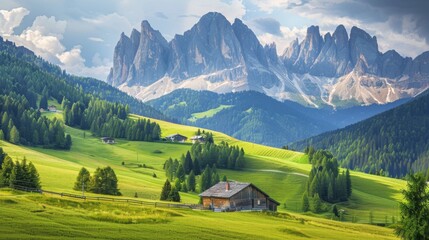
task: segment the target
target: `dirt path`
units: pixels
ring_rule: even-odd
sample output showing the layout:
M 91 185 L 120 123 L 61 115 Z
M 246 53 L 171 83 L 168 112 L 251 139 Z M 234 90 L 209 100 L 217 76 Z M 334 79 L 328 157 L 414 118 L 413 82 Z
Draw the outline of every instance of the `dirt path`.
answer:
M 244 169 L 249 171 L 266 172 L 278 173 L 294 175 L 305 177 L 308 177 L 308 175 L 296 172 L 288 172 L 279 170 L 271 169 Z

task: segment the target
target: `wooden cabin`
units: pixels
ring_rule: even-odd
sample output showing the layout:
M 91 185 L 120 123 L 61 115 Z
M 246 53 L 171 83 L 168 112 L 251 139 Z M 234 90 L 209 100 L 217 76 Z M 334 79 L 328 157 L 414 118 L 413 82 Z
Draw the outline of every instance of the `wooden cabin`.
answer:
M 203 207 L 217 211 L 229 211 L 252 210 L 264 210 L 277 211 L 278 202 L 271 198 L 264 192 L 251 183 L 231 182 L 219 182 L 199 195 L 202 199 Z
M 172 142 L 180 142 L 182 143 L 186 141 L 187 139 L 187 137 L 177 133 L 175 134 L 173 134 L 166 137 L 166 139 Z

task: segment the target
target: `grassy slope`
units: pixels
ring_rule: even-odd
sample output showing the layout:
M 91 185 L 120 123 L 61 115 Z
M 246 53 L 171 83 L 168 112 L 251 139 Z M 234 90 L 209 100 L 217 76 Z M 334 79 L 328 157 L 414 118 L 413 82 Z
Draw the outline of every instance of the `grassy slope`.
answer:
M 219 107 L 202 112 L 197 113 L 193 113 L 191 118 L 188 119 L 189 121 L 194 122 L 199 119 L 204 118 L 208 118 L 212 117 L 216 114 L 224 109 L 227 109 L 233 107 L 233 105 L 220 105 Z
M 17 193 L 6 190 L 0 190 L 0 207 L 1 217 L 0 239 L 26 239 L 30 238 L 61 239 L 216 239 L 355 239 L 395 239 L 390 229 L 358 224 L 344 223 L 304 216 L 284 214 L 273 216 L 262 213 L 241 212 L 231 213 L 215 213 L 207 211 L 149 208 L 111 203 L 84 202 L 56 197 Z
M 23 156 L 34 163 L 39 171 L 44 189 L 68 192 L 73 192 L 72 187 L 80 167 L 85 166 L 92 172 L 96 167 L 109 165 L 114 168 L 119 180 L 119 187 L 125 197 L 132 197 L 136 191 L 140 198 L 151 199 L 157 199 L 165 177 L 161 166 L 168 157 L 178 157 L 192 146 L 188 144 L 133 142 L 120 140 L 114 145 L 102 144 L 97 138 L 91 137 L 90 133 L 86 131 L 84 139 L 84 131 L 67 127 L 66 131 L 72 135 L 73 141 L 72 151 L 60 151 L 48 149 L 21 147 L 0 141 L 0 145 L 11 157 L 22 159 Z M 306 178 L 303 174 L 307 174 L 310 168 L 304 155 L 300 153 L 274 148 L 237 140 L 221 133 L 214 132 L 215 141 L 225 141 L 235 145 L 245 148 L 247 165 L 245 170 L 239 171 L 221 170 L 221 174 L 227 175 L 229 179 L 252 182 L 268 193 L 275 199 L 282 203 L 286 202 L 286 210 L 281 205 L 280 210 L 294 211 L 298 209 Z M 353 194 L 351 202 L 339 205 L 347 211 L 346 219 L 350 219 L 353 215 L 358 222 L 368 222 L 369 211 L 373 211 L 376 221 L 383 223 L 386 215 L 391 222 L 391 216 L 397 216 L 397 201 L 401 199 L 400 190 L 406 184 L 400 180 L 379 177 L 356 172 L 352 172 Z M 178 132 L 187 136 L 192 136 L 198 128 L 155 120 L 160 124 L 163 131 L 163 136 Z M 181 193 L 183 202 L 195 203 L 199 200 L 196 193 Z M 228 214 L 227 219 L 231 221 L 242 215 Z M 49 117 L 61 117 L 60 113 L 48 113 Z M 306 234 L 309 230 L 300 225 L 300 229 Z M 149 168 L 139 168 L 136 164 L 144 164 Z M 193 226 L 197 228 L 207 228 L 207 226 Z M 151 177 L 154 172 L 158 178 Z M 154 153 L 158 149 L 163 153 Z M 203 213 L 206 215 L 211 217 L 211 213 Z M 140 117 L 132 115 L 132 119 Z M 125 166 L 121 165 L 124 160 Z

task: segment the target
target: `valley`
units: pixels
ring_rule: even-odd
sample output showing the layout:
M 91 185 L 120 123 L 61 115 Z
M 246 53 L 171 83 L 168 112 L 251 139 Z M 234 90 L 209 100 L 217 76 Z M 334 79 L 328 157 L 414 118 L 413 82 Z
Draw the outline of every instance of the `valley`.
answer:
M 248 225 L 251 221 L 255 228 L 261 227 L 266 231 L 274 231 L 272 238 L 312 236 L 322 233 L 328 239 L 336 238 L 325 231 L 331 224 L 333 229 L 342 226 L 345 236 L 349 235 L 353 239 L 354 233 L 361 225 L 322 219 L 330 215 L 315 217 L 311 215 L 302 215 L 299 207 L 307 172 L 311 169 L 304 154 L 241 141 L 214 131 L 215 142 L 224 141 L 244 148 L 246 152 L 246 168 L 240 171 L 230 170 L 218 170 L 232 180 L 245 181 L 251 179 L 253 183 L 265 190 L 275 199 L 281 202 L 279 217 L 256 213 L 228 213 L 224 215 L 217 213 L 169 209 L 148 209 L 126 205 L 118 205 L 107 203 L 94 203 L 45 195 L 10 192 L 2 189 L 0 198 L 6 202 L 11 201 L 17 203 L 6 205 L 18 208 L 18 214 L 24 214 L 28 211 L 38 209 L 43 205 L 47 210 L 33 213 L 29 220 L 46 219 L 45 223 L 33 226 L 40 233 L 48 230 L 48 224 L 60 224 L 64 226 L 56 230 L 65 236 L 81 238 L 113 225 L 121 228 L 120 233 L 129 231 L 133 232 L 150 222 L 148 227 L 159 229 L 145 237 L 155 236 L 159 237 L 164 227 L 178 233 L 186 229 L 192 238 L 194 229 L 203 229 L 208 232 L 213 226 L 210 222 L 216 222 L 219 217 L 225 219 L 225 227 L 230 230 L 225 232 L 225 239 L 241 233 L 240 224 L 246 224 L 246 229 L 250 229 Z M 88 132 L 84 135 L 82 130 L 67 127 L 66 132 L 71 134 L 73 141 L 72 151 L 63 151 L 17 146 L 1 141 L 0 146 L 14 159 L 21 159 L 25 156 L 28 160 L 33 162 L 39 171 L 43 188 L 47 190 L 77 194 L 72 188 L 79 169 L 83 166 L 92 172 L 96 167 L 110 165 L 115 171 L 119 180 L 119 188 L 125 198 L 132 198 L 137 191 L 139 198 L 157 202 L 165 176 L 162 166 L 167 157 L 178 157 L 190 148 L 191 144 L 144 142 L 132 142 L 118 139 L 116 144 L 110 145 L 103 143 Z M 347 213 L 344 221 L 363 223 L 368 223 L 369 211 L 373 212 L 375 222 L 384 223 L 386 218 L 391 222 L 393 217 L 398 220 L 397 201 L 401 199 L 400 190 L 406 182 L 356 172 L 352 172 L 353 184 L 353 197 L 348 203 L 338 204 L 341 209 L 345 209 Z M 163 128 L 163 136 L 178 132 L 191 137 L 198 128 L 174 124 L 154 119 Z M 108 223 L 115 220 L 102 220 L 107 208 L 111 209 L 118 209 L 117 215 L 107 215 L 114 219 L 142 219 L 140 223 L 132 224 Z M 375 239 L 385 239 L 394 238 L 390 230 L 371 227 L 376 232 Z M 199 198 L 196 193 L 180 193 L 183 203 L 197 203 Z M 75 224 L 83 220 L 88 227 L 76 233 Z M 24 228 L 16 232 L 17 236 L 26 236 Z M 255 218 L 264 220 L 259 225 L 252 222 Z M 71 222 L 63 223 L 63 217 L 72 218 Z M 118 234 L 108 231 L 98 237 L 104 238 L 105 234 Z M 230 228 L 228 222 L 236 222 L 235 227 Z M 61 118 L 61 113 L 48 115 Z M 135 167 L 139 164 L 145 164 L 146 168 Z M 253 234 L 264 236 L 263 232 Z M 130 118 L 140 118 L 136 114 Z M 216 228 L 223 226 L 216 223 Z M 152 177 L 154 172 L 158 178 Z M 203 237 L 210 238 L 210 234 Z M 94 194 L 84 193 L 89 196 Z

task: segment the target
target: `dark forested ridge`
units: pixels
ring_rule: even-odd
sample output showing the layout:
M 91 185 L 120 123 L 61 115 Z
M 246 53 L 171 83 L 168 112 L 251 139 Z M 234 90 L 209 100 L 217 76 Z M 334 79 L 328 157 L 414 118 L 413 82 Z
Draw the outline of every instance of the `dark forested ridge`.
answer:
M 328 149 L 337 157 L 343 167 L 345 167 L 370 173 L 396 177 L 404 177 L 410 170 L 417 171 L 422 171 L 426 172 L 429 166 L 429 89 L 410 102 L 356 124 L 350 126 L 343 129 L 326 133 L 292 144 L 293 149 L 302 150 L 309 145 L 319 149 Z
M 110 87 L 106 84 L 101 84 L 97 94 L 88 93 L 78 80 L 83 80 L 77 77 L 71 76 L 61 72 L 59 68 L 44 61 L 34 56 L 31 51 L 16 47 L 10 42 L 4 42 L 0 39 L 0 125 L 0 137 L 15 144 L 36 145 L 64 149 L 69 149 L 72 143 L 71 137 L 65 133 L 64 124 L 55 118 L 51 120 L 42 116 L 38 109 L 42 108 L 46 109 L 49 99 L 56 101 L 64 107 L 64 119 L 66 124 L 84 129 L 89 129 L 97 136 L 104 136 L 126 138 L 132 140 L 145 140 L 150 141 L 159 139 L 161 131 L 158 124 L 143 119 L 135 121 L 126 119 L 127 115 L 131 111 L 129 105 L 123 105 L 122 101 L 127 103 L 129 99 L 118 93 L 119 90 L 111 92 L 122 103 L 112 103 L 98 98 L 110 92 L 103 92 L 104 85 Z M 144 106 L 138 112 L 149 111 L 143 115 L 164 116 L 152 108 L 136 100 L 132 100 L 134 106 Z M 88 86 L 97 86 L 88 81 Z
M 79 77 L 68 74 L 57 66 L 46 61 L 39 57 L 35 56 L 33 52 L 23 47 L 17 47 L 13 42 L 5 41 L 0 36 L 0 52 L 4 53 L 13 58 L 23 63 L 26 62 L 34 68 L 39 70 L 54 77 L 59 78 L 70 86 L 66 89 L 52 88 L 57 89 L 61 92 L 58 96 L 62 95 L 72 87 L 77 88 L 82 94 L 89 94 L 98 98 L 112 102 L 119 102 L 130 107 L 130 112 L 141 115 L 158 119 L 167 120 L 175 120 L 165 116 L 164 114 L 139 100 L 102 81 L 96 79 L 84 77 Z M 60 97 L 53 97 L 59 101 L 61 101 Z M 69 97 L 66 98 L 72 101 L 76 100 Z M 51 94 L 55 94 L 53 91 Z
M 195 91 L 187 89 L 180 89 L 158 99 L 147 102 L 152 106 L 177 119 L 182 123 L 211 129 L 223 132 L 239 139 L 278 147 L 327 131 L 343 127 L 404 103 L 406 99 L 386 105 L 377 105 L 337 110 L 308 108 L 290 101 L 280 102 L 261 93 L 252 91 L 235 93 L 219 94 L 207 91 Z M 206 111 L 220 107 L 222 105 L 227 106 L 212 116 L 203 118 L 193 118 L 192 114 Z

